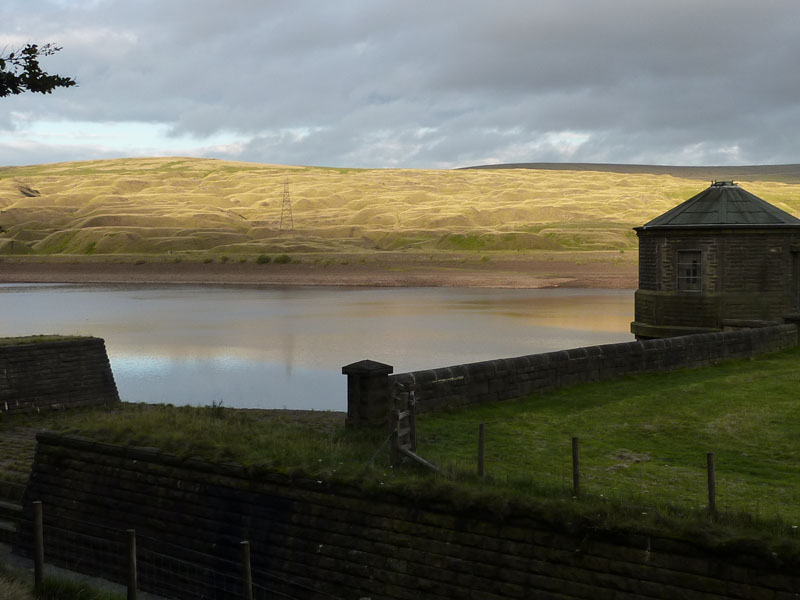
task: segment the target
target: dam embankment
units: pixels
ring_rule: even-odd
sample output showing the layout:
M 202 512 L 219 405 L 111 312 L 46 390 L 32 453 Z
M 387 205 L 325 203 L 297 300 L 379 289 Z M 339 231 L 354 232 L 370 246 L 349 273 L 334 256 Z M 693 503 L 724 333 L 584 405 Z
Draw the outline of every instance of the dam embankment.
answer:
M 197 598 L 213 589 L 216 598 L 240 598 L 239 541 L 250 541 L 256 594 L 279 593 L 291 598 L 462 599 L 498 600 L 507 598 L 586 599 L 625 599 L 724 598 L 785 600 L 800 591 L 796 568 L 776 555 L 758 555 L 741 544 L 712 548 L 663 534 L 651 535 L 609 529 L 579 522 L 560 523 L 544 514 L 510 508 L 502 516 L 484 505 L 456 506 L 451 499 L 412 498 L 378 489 L 370 492 L 325 481 L 270 472 L 254 474 L 241 467 L 180 458 L 149 448 L 122 447 L 49 432 L 39 433 L 36 460 L 26 493 L 18 546 L 23 553 L 30 553 L 32 500 L 44 500 L 44 529 L 48 560 L 78 570 L 124 581 L 124 531 L 136 529 L 141 588 L 175 598 Z

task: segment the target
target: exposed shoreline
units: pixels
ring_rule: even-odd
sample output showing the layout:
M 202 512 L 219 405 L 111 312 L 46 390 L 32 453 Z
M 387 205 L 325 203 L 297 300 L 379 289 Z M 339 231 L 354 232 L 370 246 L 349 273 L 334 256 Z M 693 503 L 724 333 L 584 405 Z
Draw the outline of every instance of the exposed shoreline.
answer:
M 632 289 L 637 288 L 638 274 L 635 261 L 572 260 L 504 259 L 486 261 L 428 261 L 391 257 L 358 262 L 347 260 L 282 264 L 172 262 L 149 262 L 68 261 L 62 259 L 37 262 L 30 259 L 0 262 L 0 283 L 63 283 L 108 284 L 116 283 L 291 286 L 412 287 L 544 288 L 549 287 Z

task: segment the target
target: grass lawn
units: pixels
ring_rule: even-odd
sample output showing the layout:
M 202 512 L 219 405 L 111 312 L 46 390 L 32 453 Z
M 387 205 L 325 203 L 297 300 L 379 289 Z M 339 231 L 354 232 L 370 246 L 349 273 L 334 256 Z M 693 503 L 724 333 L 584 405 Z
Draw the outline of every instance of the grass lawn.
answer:
M 703 509 L 707 503 L 706 452 L 715 453 L 717 480 L 717 506 L 720 511 L 743 512 L 767 519 L 780 518 L 790 525 L 800 525 L 800 369 L 800 349 L 751 360 L 732 361 L 710 368 L 630 377 L 612 382 L 583 385 L 515 401 L 480 406 L 455 412 L 424 415 L 418 420 L 419 452 L 461 478 L 475 472 L 479 423 L 486 423 L 486 471 L 499 486 L 508 485 L 522 492 L 567 494 L 572 487 L 571 436 L 580 437 L 581 494 L 651 509 L 682 512 Z
M 0 599 L 5 600 L 123 600 L 123 595 L 98 589 L 87 583 L 68 579 L 61 577 L 46 577 L 38 590 L 33 585 L 31 573 L 16 569 L 11 569 L 0 563 Z
M 90 339 L 90 336 L 75 336 L 53 335 L 29 335 L 31 336 L 9 337 L 0 337 L 0 346 L 14 346 L 53 342 L 61 342 L 74 341 L 82 339 Z

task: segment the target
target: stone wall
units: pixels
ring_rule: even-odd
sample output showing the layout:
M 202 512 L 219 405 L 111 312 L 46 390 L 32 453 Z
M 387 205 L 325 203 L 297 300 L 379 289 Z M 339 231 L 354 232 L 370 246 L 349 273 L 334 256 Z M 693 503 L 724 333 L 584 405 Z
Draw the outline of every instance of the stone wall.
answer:
M 677 275 L 675 271 L 676 255 L 679 250 L 702 250 L 701 280 L 703 293 L 741 292 L 755 294 L 781 294 L 791 296 L 792 285 L 793 253 L 798 251 L 797 245 L 800 241 L 797 233 L 791 230 L 747 228 L 742 229 L 710 228 L 692 230 L 676 228 L 671 230 L 639 230 L 640 259 L 639 266 L 639 288 L 654 291 L 676 291 Z
M 79 406 L 96 405 L 120 401 L 103 340 L 98 338 L 83 338 L 77 340 L 36 343 L 17 345 L 0 345 L 0 414 Z
M 607 380 L 630 374 L 708 365 L 720 360 L 746 357 L 791 348 L 798 345 L 797 325 L 788 324 L 768 327 L 594 346 L 505 359 L 501 359 L 387 376 L 389 380 L 414 390 L 419 413 L 479 403 L 515 398 L 579 383 Z M 374 398 L 376 404 L 387 404 L 383 398 Z
M 797 266 L 800 238 L 794 228 L 710 228 L 639 229 L 639 288 L 636 294 L 634 332 L 642 337 L 663 337 L 688 333 L 691 328 L 723 329 L 726 321 L 755 320 L 781 322 L 782 318 L 798 308 L 798 293 Z M 702 251 L 701 274 L 701 291 L 677 291 L 676 261 L 679 250 L 698 250 Z
M 149 449 L 123 448 L 44 432 L 39 438 L 35 464 L 26 494 L 17 550 L 30 554 L 32 501 L 40 498 L 44 502 L 46 559 L 74 569 L 124 581 L 124 529 L 137 530 L 140 588 L 176 598 L 241 598 L 237 580 L 239 540 L 250 540 L 256 597 L 439 600 L 461 599 L 490 600 L 517 598 L 614 600 L 697 598 L 711 600 L 719 598 L 789 600 L 800 588 L 795 565 L 776 566 L 782 557 L 767 559 L 740 553 L 731 556 L 675 539 L 560 524 L 527 512 L 513 512 L 501 518 L 482 508 L 459 509 L 446 501 L 417 501 L 389 493 L 368 495 L 352 488 L 269 473 L 250 478 L 243 468 L 181 459 Z

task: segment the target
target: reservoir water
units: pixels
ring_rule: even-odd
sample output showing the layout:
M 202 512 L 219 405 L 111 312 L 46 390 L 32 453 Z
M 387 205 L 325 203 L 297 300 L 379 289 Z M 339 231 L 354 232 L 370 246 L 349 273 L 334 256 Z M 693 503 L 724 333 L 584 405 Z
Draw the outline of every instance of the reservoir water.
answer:
M 0 336 L 60 333 L 104 337 L 119 391 L 123 401 L 203 405 L 222 402 L 225 407 L 346 410 L 346 378 L 340 373 L 343 365 L 366 358 L 390 364 L 400 372 L 591 345 L 633 340 L 628 328 L 633 316 L 633 290 L 412 288 L 337 288 L 201 286 L 0 284 Z

